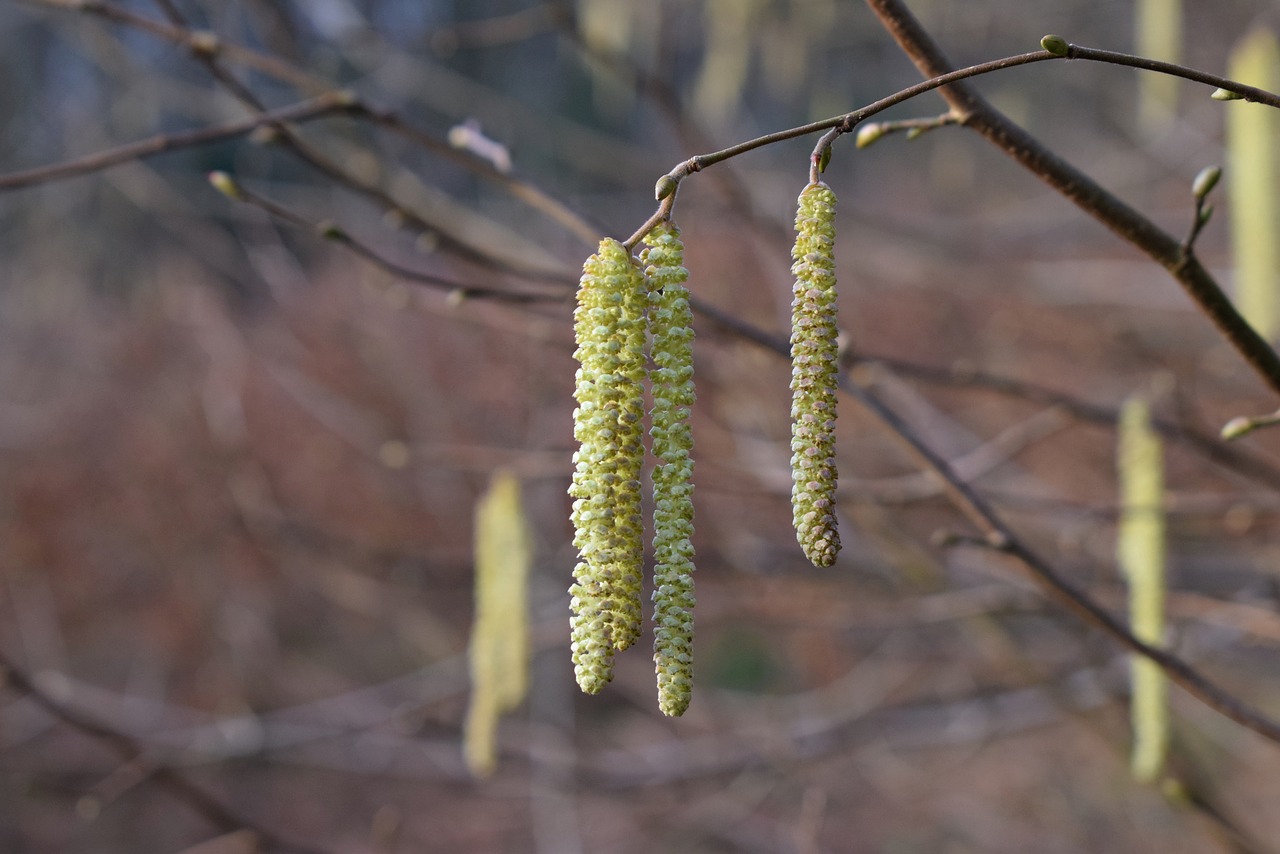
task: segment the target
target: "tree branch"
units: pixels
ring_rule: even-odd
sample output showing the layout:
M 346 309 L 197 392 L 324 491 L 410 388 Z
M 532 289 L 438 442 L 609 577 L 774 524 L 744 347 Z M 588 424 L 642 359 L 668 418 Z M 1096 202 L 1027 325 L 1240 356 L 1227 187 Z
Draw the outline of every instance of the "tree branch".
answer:
M 64 705 L 39 686 L 37 680 L 16 665 L 4 654 L 0 652 L 0 685 L 8 685 L 26 696 L 51 716 L 74 729 L 104 744 L 128 763 L 143 761 L 147 764 L 148 777 L 185 803 L 211 824 L 223 831 L 251 830 L 264 849 L 293 854 L 324 854 L 320 850 L 291 843 L 236 814 L 230 808 L 170 766 L 146 759 L 146 749 L 131 737 Z
M 961 123 L 975 130 L 1090 215 L 1166 269 L 1273 391 L 1280 392 L 1280 355 L 1241 317 L 1216 281 L 1193 254 L 1184 252 L 1181 241 L 1158 228 L 1155 224 L 1045 146 L 979 96 L 970 86 L 958 81 L 939 90 L 953 110 L 962 117 Z M 866 0 L 873 12 L 925 77 L 936 78 L 949 72 L 950 62 L 901 0 Z M 1101 51 L 1068 47 L 1068 56 L 1130 65 L 1171 73 L 1241 92 L 1248 87 L 1254 99 L 1280 107 L 1280 99 L 1269 93 L 1165 63 Z
M 312 233 L 344 247 L 352 253 L 393 276 L 417 284 L 449 292 L 450 296 L 460 300 L 478 298 L 517 303 L 553 302 L 565 300 L 571 294 L 572 280 L 566 279 L 553 283 L 562 286 L 554 291 L 519 291 L 458 281 L 431 273 L 407 267 L 388 258 L 366 243 L 356 238 L 332 220 L 314 221 L 276 201 L 246 189 L 224 172 L 210 173 L 210 183 L 234 201 L 247 203 L 295 227 Z
M 0 191 L 17 189 L 100 171 L 120 164 L 182 149 L 200 146 L 244 136 L 258 128 L 286 122 L 299 122 L 312 120 L 328 115 L 353 111 L 355 104 L 352 94 L 344 91 L 331 91 L 316 98 L 226 124 L 173 134 L 162 134 L 60 163 L 0 175 Z

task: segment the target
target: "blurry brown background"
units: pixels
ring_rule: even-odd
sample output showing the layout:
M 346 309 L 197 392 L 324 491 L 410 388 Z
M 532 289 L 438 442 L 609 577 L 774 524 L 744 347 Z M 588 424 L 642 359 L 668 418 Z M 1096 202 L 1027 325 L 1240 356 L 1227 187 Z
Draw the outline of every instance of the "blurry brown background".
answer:
M 617 680 L 598 698 L 577 692 L 567 651 L 572 298 L 532 304 L 456 298 L 398 280 L 308 233 L 217 194 L 203 176 L 217 168 L 312 219 L 332 219 L 391 259 L 431 274 L 500 289 L 530 285 L 388 220 L 377 207 L 258 138 L 189 149 L 0 197 L 0 650 L 50 697 L 128 736 L 147 753 L 137 764 L 47 713 L 13 685 L 0 693 L 0 852 L 237 852 L 256 843 L 182 801 L 154 767 L 172 767 L 253 825 L 314 850 L 338 852 L 1027 852 L 1280 850 L 1280 750 L 1175 690 L 1175 772 L 1204 804 L 1190 809 L 1128 779 L 1127 658 L 985 552 L 931 546 L 933 533 L 969 529 L 883 431 L 845 401 L 839 428 L 844 552 L 830 572 L 808 567 L 790 533 L 787 364 L 702 318 L 696 343 L 697 685 L 691 711 L 673 722 L 658 713 L 646 645 L 619 656 Z M 946 128 L 909 143 L 897 135 L 860 152 L 842 138 L 826 177 L 839 195 L 840 318 L 852 351 L 910 364 L 863 366 L 884 397 L 1068 575 L 1118 611 L 1124 594 L 1114 567 L 1114 430 L 1036 400 L 972 387 L 975 370 L 1049 387 L 1106 408 L 1145 391 L 1159 415 L 1212 433 L 1231 416 L 1271 411 L 1275 402 L 1164 273 L 965 131 Z M 651 213 L 653 180 L 687 156 L 856 107 L 917 81 L 915 72 L 861 4 L 821 0 L 582 1 L 568 4 L 375 0 L 184 0 L 190 23 L 358 92 L 440 138 L 468 118 L 509 151 L 516 174 L 559 198 L 605 234 L 627 236 Z M 229 121 L 247 114 L 185 50 L 90 13 L 0 2 L 0 173 L 35 167 L 141 138 Z M 1168 442 L 1173 648 L 1263 710 L 1280 711 L 1277 494 L 1263 483 Z M 1184 83 L 1178 114 L 1156 130 L 1136 122 L 1136 71 L 1056 61 L 1000 73 L 978 84 L 1002 109 L 1176 235 L 1190 224 L 1189 182 L 1202 166 L 1222 162 L 1222 105 Z M 695 295 L 774 334 L 786 332 L 790 225 L 813 138 L 768 147 L 688 179 L 677 206 Z M 531 588 L 532 694 L 501 726 L 498 773 L 474 782 L 460 754 L 472 602 L 472 506 L 496 468 L 518 473 L 537 548 Z M 592 246 L 455 163 L 347 118 L 301 131 L 319 149 L 499 258 L 518 258 L 570 283 Z M 1047 31 L 1096 47 L 1132 48 L 1130 3 L 915 0 L 911 5 L 959 64 L 1030 50 Z M 1252 25 L 1280 25 L 1270 0 L 1187 4 L 1185 62 L 1213 72 Z M 1225 204 L 1197 247 L 1213 271 L 1230 281 Z M 307 93 L 230 64 L 271 107 Z M 1280 471 L 1280 438 L 1264 432 L 1245 441 Z M 934 115 L 943 103 L 931 95 L 894 110 L 893 118 Z M 159 3 L 122 1 L 119 8 L 163 22 Z

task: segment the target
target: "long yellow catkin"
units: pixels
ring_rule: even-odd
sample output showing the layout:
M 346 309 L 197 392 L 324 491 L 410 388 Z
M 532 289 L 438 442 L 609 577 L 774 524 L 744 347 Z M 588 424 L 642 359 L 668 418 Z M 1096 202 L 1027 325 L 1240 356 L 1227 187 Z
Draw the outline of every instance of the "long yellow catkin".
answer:
M 837 342 L 834 243 L 835 193 L 823 182 L 806 185 L 799 198 L 795 226 L 797 234 L 794 250 L 791 352 L 792 366 L 792 493 L 793 521 L 798 540 L 809 560 L 819 568 L 832 565 L 841 546 L 833 510 L 837 479 L 835 449 Z
M 680 716 L 688 707 L 692 693 L 693 589 L 693 565 L 692 440 L 689 417 L 694 398 L 692 351 L 692 316 L 685 284 L 689 273 L 683 266 L 683 246 L 676 225 L 662 222 L 645 237 L 646 248 L 641 256 L 650 290 L 650 325 L 653 333 L 651 384 L 654 405 L 651 414 L 652 449 L 657 461 L 653 474 L 654 504 L 654 656 L 660 708 L 665 715 Z
M 583 691 L 597 694 L 612 678 L 613 654 L 631 645 L 640 633 L 643 548 L 639 482 L 644 453 L 643 434 L 646 315 L 648 297 L 644 277 L 623 244 L 608 237 L 585 263 L 575 313 L 576 358 L 580 366 L 576 375 L 574 433 L 580 447 L 574 456 L 575 470 L 569 495 L 573 496 L 574 544 L 580 555 L 571 589 L 571 646 L 576 678 Z
M 1129 587 L 1130 628 L 1136 638 L 1156 647 L 1163 646 L 1165 599 L 1165 522 L 1163 506 L 1163 466 L 1160 440 L 1151 428 L 1147 403 L 1133 397 L 1124 406 L 1121 419 L 1118 456 L 1121 506 L 1117 551 L 1120 567 Z M 1134 741 L 1131 759 L 1131 773 L 1139 782 L 1154 782 L 1163 768 L 1169 737 L 1168 679 L 1158 665 L 1147 658 L 1135 655 L 1132 659 L 1131 713 Z
M 1233 250 L 1235 294 L 1240 311 L 1261 336 L 1275 342 L 1280 334 L 1280 217 L 1280 114 L 1273 108 L 1240 100 L 1227 103 L 1227 170 Z M 1238 81 L 1273 91 L 1280 88 L 1280 44 L 1273 32 L 1260 28 L 1250 33 L 1232 54 L 1227 75 Z
M 1175 63 L 1181 61 L 1183 36 L 1182 29 L 1183 10 L 1181 0 L 1137 0 L 1134 6 L 1134 52 L 1141 56 Z M 1142 130 L 1156 132 L 1166 128 L 1176 115 L 1179 79 L 1169 75 L 1138 71 L 1138 118 Z
M 474 539 L 475 579 L 475 614 L 469 650 L 472 691 L 464 727 L 464 757 L 473 776 L 489 776 L 496 766 L 496 733 L 499 715 L 516 707 L 526 694 L 528 682 L 528 652 L 527 579 L 532 557 L 531 539 L 521 503 L 519 481 L 507 471 L 496 472 L 476 508 Z

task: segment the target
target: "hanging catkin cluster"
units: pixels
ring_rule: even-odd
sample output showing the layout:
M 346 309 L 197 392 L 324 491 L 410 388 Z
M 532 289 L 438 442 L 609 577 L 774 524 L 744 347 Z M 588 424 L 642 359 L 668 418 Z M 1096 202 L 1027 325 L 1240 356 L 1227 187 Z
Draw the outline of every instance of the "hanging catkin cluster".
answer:
M 799 542 L 810 562 L 823 568 L 832 565 L 841 546 L 833 508 L 837 480 L 834 431 L 836 418 L 837 337 L 834 244 L 835 193 L 821 181 L 807 185 L 799 197 L 795 226 L 797 234 L 793 250 L 792 357 L 792 495 L 793 521 Z
M 613 654 L 631 645 L 640 633 L 643 550 L 639 479 L 644 456 L 642 434 L 647 295 L 646 281 L 626 248 L 615 239 L 605 239 L 584 266 L 575 314 L 578 370 L 576 377 L 575 439 L 579 442 L 570 494 L 574 497 L 572 516 L 580 559 L 573 572 L 571 633 L 573 662 L 578 683 L 586 693 L 598 693 L 612 677 Z
M 653 477 L 655 574 L 654 578 L 655 662 L 661 711 L 680 716 L 689 705 L 692 683 L 692 483 L 691 437 L 688 420 L 693 399 L 690 308 L 678 228 L 663 221 L 645 239 L 641 273 L 624 245 L 607 238 L 584 266 L 575 314 L 577 372 L 575 437 L 579 443 L 572 487 L 575 542 L 580 554 L 572 588 L 572 650 L 577 680 L 584 691 L 596 694 L 612 677 L 613 655 L 633 643 L 640 631 L 642 557 L 639 475 L 643 458 L 642 427 L 646 332 L 652 330 L 652 448 L 657 461 Z
M 652 450 L 657 461 L 653 474 L 654 504 L 654 654 L 660 709 L 669 716 L 681 716 L 689 704 L 692 686 L 693 588 L 693 521 L 690 410 L 695 398 L 692 376 L 692 315 L 685 286 L 689 273 L 683 266 L 683 248 L 676 225 L 662 222 L 645 237 L 646 248 L 641 256 L 650 290 L 650 321 L 653 332 L 651 381 L 653 402 L 651 421 Z

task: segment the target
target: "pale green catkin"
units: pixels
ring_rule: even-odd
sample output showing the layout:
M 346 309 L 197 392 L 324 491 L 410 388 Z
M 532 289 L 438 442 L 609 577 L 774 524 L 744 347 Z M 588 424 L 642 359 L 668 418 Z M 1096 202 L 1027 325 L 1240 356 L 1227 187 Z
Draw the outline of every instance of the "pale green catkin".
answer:
M 692 315 L 685 286 L 689 273 L 683 266 L 683 246 L 676 225 L 662 222 L 645 237 L 646 248 L 641 254 L 650 291 L 650 325 L 653 331 L 651 380 L 653 401 L 650 432 L 656 464 L 653 474 L 654 504 L 654 656 L 660 708 L 665 715 L 680 716 L 688 707 L 692 692 L 693 580 L 692 437 L 688 418 L 694 399 L 692 352 Z
M 1120 428 L 1118 460 L 1121 506 L 1117 545 L 1118 560 L 1129 589 L 1130 630 L 1136 638 L 1158 649 L 1164 646 L 1166 579 L 1164 491 L 1163 460 L 1160 439 L 1151 426 L 1148 406 L 1141 398 L 1130 398 L 1123 407 Z M 1131 760 L 1132 775 L 1140 782 L 1155 782 L 1162 772 L 1170 736 L 1168 678 L 1158 663 L 1135 653 L 1131 666 L 1131 716 L 1134 738 Z
M 469 650 L 472 691 L 463 729 L 464 758 L 474 777 L 486 777 L 496 769 L 497 757 L 496 737 L 500 715 L 517 707 L 528 690 L 528 574 L 533 554 L 533 544 L 520 497 L 520 482 L 509 471 L 497 471 L 475 511 L 474 559 L 475 563 L 475 614 Z
M 824 182 L 810 183 L 799 196 L 795 226 L 797 235 L 793 251 L 793 288 L 791 349 L 792 369 L 792 495 L 793 521 L 798 540 L 809 560 L 818 568 L 832 565 L 841 546 L 834 513 L 837 477 L 835 451 L 837 357 L 836 290 L 834 251 L 836 194 Z
M 1276 142 L 1280 137 L 1280 116 L 1275 109 L 1242 100 L 1226 105 L 1227 193 L 1230 209 L 1235 300 L 1240 312 L 1261 336 L 1274 343 L 1280 339 L 1280 296 L 1276 293 L 1280 278 L 1280 242 L 1275 238 L 1280 230 L 1280 153 Z M 1233 79 L 1274 92 L 1280 85 L 1280 39 L 1268 28 L 1254 29 L 1232 53 L 1227 74 Z
M 584 692 L 597 694 L 612 677 L 613 655 L 635 642 L 640 633 L 643 550 L 639 479 L 643 460 L 643 391 L 647 296 L 644 277 L 621 242 L 607 238 L 584 266 L 574 318 L 579 368 L 576 375 L 575 439 L 579 442 L 572 485 L 574 541 L 580 555 L 571 589 L 571 647 L 577 681 Z

